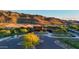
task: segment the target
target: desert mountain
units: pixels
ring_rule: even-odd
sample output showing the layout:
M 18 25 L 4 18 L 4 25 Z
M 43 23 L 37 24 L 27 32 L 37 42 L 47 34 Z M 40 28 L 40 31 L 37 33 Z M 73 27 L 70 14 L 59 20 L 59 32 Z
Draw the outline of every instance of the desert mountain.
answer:
M 42 24 L 40 25 L 47 24 L 63 24 L 63 23 L 60 19 L 52 17 L 47 17 L 39 15 L 33 15 L 21 13 L 14 12 L 8 11 L 4 11 L 0 10 L 0 23 L 11 23 L 24 24 Z
M 48 17 L 40 15 L 24 14 L 24 13 L 13 12 L 11 11 L 0 10 L 0 26 L 4 27 L 2 26 L 7 27 L 13 26 L 12 27 L 26 26 L 28 23 L 29 27 L 31 25 L 63 25 L 68 24 L 66 25 L 73 24 L 79 24 L 79 21 L 75 21 L 71 20 L 67 21 L 68 20 L 62 20 L 58 18 L 52 17 Z

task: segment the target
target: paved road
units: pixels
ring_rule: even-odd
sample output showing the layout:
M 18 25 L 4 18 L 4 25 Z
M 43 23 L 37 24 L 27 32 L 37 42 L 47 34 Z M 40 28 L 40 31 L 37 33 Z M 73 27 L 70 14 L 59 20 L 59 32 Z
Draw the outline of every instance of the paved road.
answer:
M 74 30 L 70 29 L 68 29 L 70 33 L 71 32 L 73 33 L 77 36 L 79 36 L 79 31 Z
M 42 36 L 39 38 L 45 42 L 41 43 L 39 43 L 41 44 L 35 47 L 38 49 L 62 49 L 62 47 L 61 47 L 55 43 L 55 40 L 57 39 L 46 36 Z
M 21 37 L 17 38 L 11 38 L 0 42 L 0 48 L 6 48 L 13 49 L 17 48 L 15 49 L 22 48 L 24 47 L 21 45 L 17 45 L 18 43 L 22 41 L 22 39 L 18 39 Z
M 40 39 L 44 41 L 44 42 L 37 46 L 35 47 L 38 49 L 58 49 L 63 48 L 61 47 L 57 45 L 56 46 L 55 39 L 56 38 L 51 38 L 47 36 L 40 36 Z M 6 40 L 0 41 L 0 48 L 4 48 L 15 49 L 20 49 L 24 47 L 22 45 L 18 45 L 18 43 L 22 42 L 22 38 L 21 40 L 19 36 L 18 38 L 11 38 Z

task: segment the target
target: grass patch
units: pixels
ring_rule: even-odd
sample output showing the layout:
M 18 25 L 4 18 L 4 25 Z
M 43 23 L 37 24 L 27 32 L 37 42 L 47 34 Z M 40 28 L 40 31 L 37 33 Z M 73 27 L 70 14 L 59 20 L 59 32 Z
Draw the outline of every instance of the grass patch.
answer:
M 65 43 L 75 48 L 79 49 L 79 41 L 75 39 L 64 39 L 66 38 L 62 39 L 63 38 L 59 39 L 60 41 Z

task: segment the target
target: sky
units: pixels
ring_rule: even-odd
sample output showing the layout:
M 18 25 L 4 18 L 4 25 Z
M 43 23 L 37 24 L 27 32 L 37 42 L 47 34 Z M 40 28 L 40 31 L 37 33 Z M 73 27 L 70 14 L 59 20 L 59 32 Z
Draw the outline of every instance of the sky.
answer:
M 79 20 L 79 10 L 13 10 L 11 11 L 16 12 L 28 14 L 36 14 L 34 15 L 38 14 L 36 15 L 41 15 L 49 17 L 57 17 L 62 19 L 71 20 L 71 19 L 74 20 Z

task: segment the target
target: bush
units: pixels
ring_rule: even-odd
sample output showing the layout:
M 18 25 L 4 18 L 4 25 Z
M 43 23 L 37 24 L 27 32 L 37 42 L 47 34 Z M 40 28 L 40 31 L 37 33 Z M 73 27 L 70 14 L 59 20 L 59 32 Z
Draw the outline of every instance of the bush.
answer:
M 0 32 L 0 36 L 3 37 L 9 36 L 11 33 L 11 31 L 9 30 L 1 30 Z
M 79 25 L 71 25 L 69 28 L 77 30 L 79 30 Z
M 20 29 L 21 34 L 22 33 L 25 33 L 29 31 L 26 29 Z
M 23 41 L 24 48 L 33 48 L 34 47 L 32 43 L 33 42 L 29 42 Z
M 29 48 L 27 47 L 33 47 L 38 44 L 39 44 L 39 37 L 33 33 L 29 33 L 24 35 L 22 36 L 24 37 L 22 37 L 24 41 L 24 43 L 23 43 L 25 47 Z
M 15 29 L 11 29 L 11 33 L 14 35 L 17 34 L 17 35 L 26 33 L 27 32 L 29 31 L 25 28 L 13 28 Z

